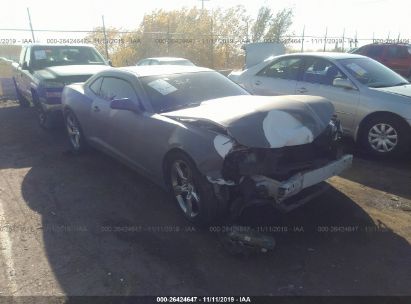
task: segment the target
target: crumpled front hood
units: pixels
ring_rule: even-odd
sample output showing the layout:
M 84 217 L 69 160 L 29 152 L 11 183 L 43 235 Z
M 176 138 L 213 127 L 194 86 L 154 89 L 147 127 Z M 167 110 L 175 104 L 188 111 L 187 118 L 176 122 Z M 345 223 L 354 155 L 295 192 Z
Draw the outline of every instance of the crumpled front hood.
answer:
M 191 119 L 207 121 L 218 125 L 227 130 L 228 134 L 241 144 L 245 146 L 259 148 L 276 148 L 306 144 L 311 142 L 326 129 L 334 113 L 334 107 L 329 101 L 321 97 L 296 95 L 292 96 L 276 96 L 272 97 L 262 96 L 243 95 L 222 98 L 206 101 L 199 106 L 161 114 L 165 116 L 176 119 Z
M 390 87 L 382 88 L 373 88 L 373 90 L 376 90 L 382 92 L 391 94 L 398 95 L 411 98 L 411 83 L 410 85 L 406 85 Z
M 42 79 L 49 80 L 56 80 L 56 81 L 74 78 L 83 79 L 83 78 L 87 79 L 91 76 L 98 72 L 102 71 L 102 70 L 110 68 L 110 66 L 102 65 L 67 65 L 65 66 L 56 66 L 44 68 L 45 69 L 35 71 L 34 75 Z

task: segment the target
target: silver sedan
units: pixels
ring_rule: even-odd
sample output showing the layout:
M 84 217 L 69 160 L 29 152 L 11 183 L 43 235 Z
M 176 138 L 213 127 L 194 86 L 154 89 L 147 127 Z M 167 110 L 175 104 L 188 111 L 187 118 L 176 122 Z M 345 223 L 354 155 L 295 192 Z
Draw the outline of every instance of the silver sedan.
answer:
M 338 116 L 342 123 L 344 133 L 359 143 L 369 152 L 375 155 L 386 156 L 402 154 L 409 149 L 411 141 L 411 86 L 408 81 L 398 74 L 374 60 L 360 55 L 341 53 L 301 53 L 268 58 L 263 62 L 243 71 L 230 73 L 229 78 L 236 82 L 253 94 L 260 95 L 279 95 L 298 94 L 322 96 L 330 100 L 334 105 Z

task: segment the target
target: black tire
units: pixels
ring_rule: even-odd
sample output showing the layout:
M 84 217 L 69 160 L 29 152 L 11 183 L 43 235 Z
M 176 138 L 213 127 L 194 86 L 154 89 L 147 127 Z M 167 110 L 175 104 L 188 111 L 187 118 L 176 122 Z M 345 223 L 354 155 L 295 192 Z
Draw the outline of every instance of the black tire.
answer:
M 174 152 L 166 158 L 165 178 L 167 185 L 172 196 L 177 205 L 187 219 L 194 224 L 200 227 L 206 226 L 216 222 L 227 211 L 226 204 L 223 202 L 218 200 L 215 194 L 214 186 L 199 172 L 196 166 L 189 156 L 182 152 Z M 179 164 L 187 176 L 188 181 L 193 187 L 191 196 L 192 196 L 192 210 L 191 215 L 188 207 L 184 208 L 181 199 L 187 201 L 188 193 L 190 191 L 181 191 L 181 195 L 178 195 L 177 186 L 179 186 L 175 179 L 177 174 L 175 168 L 176 164 Z M 184 169 L 188 169 L 192 174 L 188 173 Z
M 22 108 L 26 108 L 30 107 L 30 102 L 22 95 L 15 82 L 14 83 L 17 97 L 18 103 L 19 101 L 19 106 Z
M 54 125 L 54 117 L 51 112 L 46 111 L 41 104 L 40 100 L 35 92 L 32 93 L 33 103 L 36 110 L 37 120 L 39 125 L 42 129 L 47 130 L 51 129 Z
M 73 111 L 68 109 L 64 111 L 64 122 L 70 149 L 74 154 L 79 154 L 83 153 L 87 150 L 88 146 L 86 141 L 80 124 L 78 120 Z
M 410 147 L 411 142 L 410 127 L 399 118 L 388 114 L 385 114 L 372 117 L 365 122 L 360 131 L 359 142 L 363 148 L 367 153 L 377 157 L 388 158 L 403 155 Z

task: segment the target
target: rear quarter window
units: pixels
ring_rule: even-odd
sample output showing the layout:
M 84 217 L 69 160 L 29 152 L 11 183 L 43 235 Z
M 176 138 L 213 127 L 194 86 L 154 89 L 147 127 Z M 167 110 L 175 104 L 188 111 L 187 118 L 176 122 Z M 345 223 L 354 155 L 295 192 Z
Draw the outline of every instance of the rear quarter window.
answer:
M 98 78 L 93 82 L 89 85 L 90 90 L 94 93 L 94 94 L 99 95 L 102 82 L 103 77 L 100 77 Z

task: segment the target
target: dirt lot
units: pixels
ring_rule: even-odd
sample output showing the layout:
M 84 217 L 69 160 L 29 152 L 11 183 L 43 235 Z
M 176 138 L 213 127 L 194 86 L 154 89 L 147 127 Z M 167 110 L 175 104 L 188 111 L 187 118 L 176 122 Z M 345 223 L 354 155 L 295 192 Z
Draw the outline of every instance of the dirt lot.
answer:
M 287 215 L 280 216 L 269 208 L 249 209 L 246 223 L 260 226 L 275 236 L 277 244 L 273 252 L 246 257 L 231 257 L 222 246 L 218 233 L 197 230 L 184 220 L 166 193 L 131 170 L 96 151 L 77 158 L 69 153 L 62 129 L 48 134 L 36 125 L 33 109 L 21 109 L 13 102 L 0 102 L 0 295 L 207 295 L 411 295 L 410 282 L 411 256 L 411 159 L 382 162 L 368 160 L 357 153 L 353 168 L 340 177 L 331 179 L 331 189 L 311 203 Z M 124 227 L 135 228 L 134 232 L 121 231 Z

